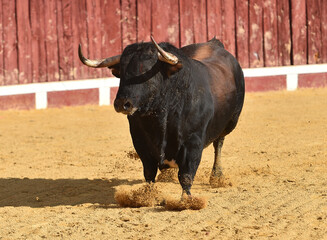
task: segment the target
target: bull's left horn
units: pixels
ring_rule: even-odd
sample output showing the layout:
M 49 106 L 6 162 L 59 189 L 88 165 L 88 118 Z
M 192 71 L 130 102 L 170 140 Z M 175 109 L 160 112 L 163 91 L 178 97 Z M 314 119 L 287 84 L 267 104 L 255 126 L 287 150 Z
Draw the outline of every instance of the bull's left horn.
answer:
M 158 51 L 158 56 L 159 60 L 170 64 L 172 65 L 176 65 L 177 64 L 179 60 L 178 57 L 177 57 L 171 53 L 164 51 L 157 43 L 152 36 L 150 36 L 153 44 L 155 45 Z
M 119 63 L 120 63 L 120 59 L 121 55 L 119 55 L 103 59 L 97 60 L 92 60 L 88 59 L 83 56 L 81 48 L 81 44 L 79 44 L 79 48 L 78 51 L 79 57 L 82 63 L 90 67 L 97 68 L 107 67 L 111 68 L 110 67 Z

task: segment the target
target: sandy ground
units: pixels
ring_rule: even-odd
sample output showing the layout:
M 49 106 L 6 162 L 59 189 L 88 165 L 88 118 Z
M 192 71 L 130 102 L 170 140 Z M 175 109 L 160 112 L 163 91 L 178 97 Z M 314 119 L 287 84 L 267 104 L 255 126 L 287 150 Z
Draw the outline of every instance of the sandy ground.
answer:
M 225 174 L 234 185 L 225 188 L 213 189 L 207 184 L 213 161 L 213 146 L 205 149 L 193 188 L 193 195 L 207 197 L 208 206 L 200 211 L 188 210 L 179 212 L 169 211 L 160 206 L 137 208 L 121 208 L 115 203 L 114 195 L 116 190 L 128 186 L 138 187 L 143 184 L 142 166 L 140 160 L 129 157 L 133 150 L 126 117 L 116 113 L 112 107 L 102 107 L 92 106 L 32 111 L 0 111 L 0 239 L 141 239 L 327 239 L 327 89 L 311 89 L 292 92 L 280 92 L 247 94 L 244 109 L 238 127 L 226 138 L 222 153 L 222 160 Z M 182 191 L 178 183 L 157 183 L 157 187 L 167 196 L 179 198 Z

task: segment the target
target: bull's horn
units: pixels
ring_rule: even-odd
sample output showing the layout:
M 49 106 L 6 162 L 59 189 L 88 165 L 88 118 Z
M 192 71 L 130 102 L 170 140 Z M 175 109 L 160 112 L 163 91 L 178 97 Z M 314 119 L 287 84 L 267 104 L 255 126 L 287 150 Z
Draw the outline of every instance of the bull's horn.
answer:
M 81 50 L 81 44 L 79 44 L 79 48 L 78 51 L 79 57 L 82 63 L 90 67 L 97 68 L 107 67 L 111 68 L 110 67 L 119 63 L 120 63 L 120 59 L 121 55 L 119 55 L 103 59 L 97 60 L 91 60 L 84 57 Z
M 150 36 L 153 43 L 156 47 L 158 51 L 158 56 L 159 60 L 170 64 L 172 65 L 176 65 L 177 64 L 179 60 L 178 57 L 177 57 L 171 53 L 164 51 L 157 43 L 152 36 Z

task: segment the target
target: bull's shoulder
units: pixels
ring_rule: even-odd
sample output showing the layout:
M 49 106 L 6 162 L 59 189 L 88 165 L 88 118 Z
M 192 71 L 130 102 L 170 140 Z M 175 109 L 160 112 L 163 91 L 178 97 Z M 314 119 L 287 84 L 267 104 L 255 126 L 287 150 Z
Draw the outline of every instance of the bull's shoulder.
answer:
M 181 49 L 185 55 L 193 59 L 200 61 L 210 58 L 217 53 L 217 49 L 218 50 L 224 49 L 224 45 L 218 39 L 214 38 L 209 41 L 205 43 L 192 44 L 181 48 Z

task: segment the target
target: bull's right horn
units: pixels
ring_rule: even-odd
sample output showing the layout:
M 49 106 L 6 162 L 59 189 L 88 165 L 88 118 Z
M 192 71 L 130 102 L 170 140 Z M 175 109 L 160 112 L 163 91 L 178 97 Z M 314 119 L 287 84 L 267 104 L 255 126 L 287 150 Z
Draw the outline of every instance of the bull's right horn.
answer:
M 167 52 L 160 47 L 157 43 L 152 36 L 150 36 L 151 38 L 152 43 L 154 44 L 158 51 L 158 56 L 159 60 L 170 64 L 172 65 L 176 65 L 179 61 L 178 57 L 171 53 Z
M 79 56 L 80 59 L 82 63 L 90 67 L 97 68 L 110 67 L 120 63 L 120 61 L 121 55 L 119 55 L 103 59 L 97 60 L 92 60 L 88 59 L 83 56 L 81 48 L 81 44 L 79 44 L 78 52 Z

